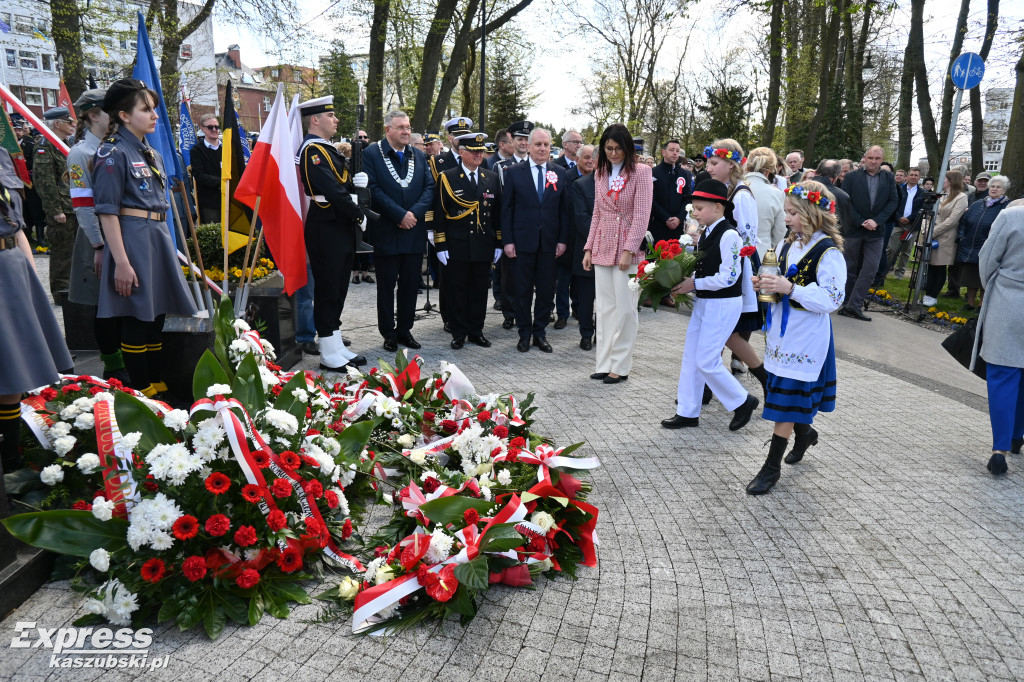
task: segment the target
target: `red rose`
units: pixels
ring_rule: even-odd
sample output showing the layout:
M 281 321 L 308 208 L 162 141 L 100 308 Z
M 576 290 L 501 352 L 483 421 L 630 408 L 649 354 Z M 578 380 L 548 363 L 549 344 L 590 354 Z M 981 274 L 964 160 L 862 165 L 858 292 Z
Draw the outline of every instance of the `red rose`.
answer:
M 484 410 L 478 414 L 477 418 L 480 423 L 488 421 L 491 417 L 490 411 Z
M 440 487 L 440 483 L 437 479 L 433 477 L 428 477 L 423 483 L 423 490 L 429 494 L 434 492 Z
M 182 572 L 190 582 L 194 582 L 203 578 L 207 572 L 206 560 L 201 556 L 191 556 L 184 561 L 182 565 Z
M 83 500 L 77 500 L 73 505 L 73 510 L 87 511 L 91 511 L 93 505 Z
M 277 559 L 277 563 L 280 569 L 286 573 L 291 573 L 301 568 L 303 563 L 301 555 L 299 551 L 293 547 L 289 547 L 280 553 Z
M 544 540 L 541 538 L 533 538 L 527 546 L 528 551 L 534 553 L 538 552 L 542 552 L 546 549 Z
M 326 499 L 329 508 L 333 509 L 337 508 L 339 504 L 339 500 L 337 494 L 331 490 L 327 490 L 324 495 Z
M 254 528 L 248 525 L 243 525 L 234 533 L 234 540 L 237 545 L 241 547 L 247 547 L 257 543 L 258 538 Z
M 180 540 L 185 540 L 190 539 L 196 536 L 199 528 L 197 518 L 190 515 L 183 515 L 176 520 L 172 527 L 173 535 Z
M 284 498 L 290 496 L 293 489 L 289 481 L 282 478 L 276 478 L 270 487 L 270 490 L 275 497 L 280 498 Z
M 259 572 L 254 569 L 245 569 L 236 579 L 236 584 L 243 589 L 250 589 L 254 587 L 259 583 L 260 577 Z
M 257 503 L 263 498 L 265 489 L 262 488 L 254 484 L 247 484 L 241 488 L 242 497 L 248 502 L 253 503 Z
M 143 564 L 140 571 L 142 578 L 146 581 L 152 583 L 157 583 L 164 577 L 166 568 L 165 564 L 161 559 L 153 558 Z
M 313 479 L 305 483 L 303 487 L 307 495 L 315 499 L 320 499 L 324 493 L 322 484 L 317 480 Z
M 474 526 L 478 524 L 479 520 L 479 513 L 476 509 L 470 508 L 464 511 L 463 516 L 464 520 L 468 526 Z
M 301 465 L 301 461 L 298 455 L 292 451 L 285 451 L 279 454 L 279 463 L 283 468 L 294 471 L 296 469 Z
M 46 401 L 50 401 L 57 397 L 58 393 L 57 390 L 51 387 L 47 387 L 41 391 L 40 396 Z
M 342 538 L 347 539 L 351 536 L 353 532 L 353 528 L 352 524 L 351 519 L 347 519 L 343 525 L 342 530 Z
M 425 411 L 423 414 L 423 420 L 426 421 L 432 421 L 436 418 L 436 414 L 434 412 L 430 411 Z
M 435 574 L 437 578 L 437 583 L 425 588 L 429 596 L 440 602 L 445 602 L 451 599 L 454 595 L 458 587 L 458 581 L 454 575 L 455 564 L 448 564 L 439 572 Z
M 220 514 L 215 514 L 207 519 L 205 526 L 205 531 L 214 537 L 220 537 L 226 534 L 230 528 L 231 523 L 227 516 Z
M 457 430 L 458 425 L 455 421 L 448 419 L 442 421 L 441 427 L 446 433 L 451 433 Z
M 275 532 L 279 531 L 284 528 L 287 522 L 286 518 L 283 512 L 275 509 L 267 515 L 267 523 L 271 530 Z
M 211 493 L 215 495 L 219 495 L 227 492 L 230 487 L 231 481 L 225 474 L 218 472 L 214 472 L 206 479 L 205 484 L 206 489 Z
M 756 252 L 756 247 L 752 246 L 745 246 L 740 249 L 739 254 L 742 257 L 748 257 L 752 255 Z
M 269 467 L 270 463 L 270 459 L 268 455 L 260 449 L 252 453 L 252 457 L 258 468 L 263 469 Z

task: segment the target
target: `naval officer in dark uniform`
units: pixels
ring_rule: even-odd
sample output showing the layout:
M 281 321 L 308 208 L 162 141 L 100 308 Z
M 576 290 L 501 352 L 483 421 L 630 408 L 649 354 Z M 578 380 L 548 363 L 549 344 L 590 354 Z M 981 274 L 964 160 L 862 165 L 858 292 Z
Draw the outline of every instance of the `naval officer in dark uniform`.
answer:
M 499 262 L 501 283 L 501 308 L 504 319 L 502 327 L 507 330 L 515 328 L 516 302 L 516 285 L 514 263 L 508 256 L 502 255 Z M 505 181 L 505 174 L 508 170 L 526 159 L 526 142 L 535 124 L 529 121 L 516 121 L 509 126 L 508 131 L 512 136 L 516 153 L 507 158 L 496 161 L 492 166 L 492 170 L 498 173 L 500 182 L 503 186 Z
M 461 349 L 466 339 L 482 348 L 492 345 L 483 333 L 487 304 L 488 282 L 490 267 L 501 256 L 500 203 L 501 188 L 497 173 L 481 167 L 486 135 L 478 132 L 460 135 L 460 165 L 439 174 L 433 214 L 435 244 L 439 260 L 446 268 L 444 283 L 446 296 L 450 305 L 449 320 L 452 336 L 451 349 Z
M 365 357 L 356 355 L 346 349 L 340 332 L 341 316 L 347 294 L 356 251 L 366 219 L 357 202 L 354 187 L 367 185 L 367 176 L 353 178 L 347 167 L 347 161 L 328 140 L 336 133 L 338 124 L 333 105 L 333 95 L 307 101 L 299 105 L 306 134 L 298 154 L 300 173 L 305 192 L 311 199 L 305 223 L 305 242 L 314 282 L 313 307 L 314 324 L 320 341 L 320 368 L 339 371 L 348 365 L 357 367 L 366 363 Z

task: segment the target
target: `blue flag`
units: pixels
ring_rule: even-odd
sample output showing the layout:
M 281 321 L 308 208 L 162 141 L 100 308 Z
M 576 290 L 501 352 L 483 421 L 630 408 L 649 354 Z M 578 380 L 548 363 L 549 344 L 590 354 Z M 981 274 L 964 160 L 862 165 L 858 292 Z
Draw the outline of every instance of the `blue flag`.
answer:
M 190 156 L 191 148 L 198 143 L 195 129 L 187 104 L 183 101 L 180 107 L 179 130 L 180 150 L 186 169 L 191 165 Z
M 241 141 L 242 153 L 245 164 L 247 164 L 251 156 L 251 144 L 249 136 L 238 117 L 236 111 L 236 117 L 237 125 Z
M 172 201 L 170 180 L 184 179 L 184 173 L 175 149 L 174 138 L 161 86 L 159 74 L 142 12 L 138 12 L 137 55 L 132 77 L 142 81 L 159 95 L 157 111 L 159 118 L 154 132 L 147 135 L 147 141 L 162 157 L 168 180 L 165 184 L 165 195 L 169 205 Z M 172 241 L 179 248 L 173 220 L 173 211 L 168 211 L 167 221 Z

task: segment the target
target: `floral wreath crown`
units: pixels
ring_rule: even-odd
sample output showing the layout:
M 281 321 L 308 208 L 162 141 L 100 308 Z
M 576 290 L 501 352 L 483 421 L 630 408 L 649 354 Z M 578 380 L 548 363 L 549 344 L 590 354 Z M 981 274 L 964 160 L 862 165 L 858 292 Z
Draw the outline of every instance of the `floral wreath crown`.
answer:
M 808 191 L 802 185 L 794 184 L 783 191 L 791 197 L 801 198 L 829 213 L 836 214 L 836 206 L 835 201 L 830 201 L 821 191 Z
M 713 156 L 729 160 L 741 165 L 745 163 L 747 157 L 743 157 L 739 151 L 732 151 L 722 148 L 714 148 L 710 146 L 706 146 L 703 152 L 704 159 Z

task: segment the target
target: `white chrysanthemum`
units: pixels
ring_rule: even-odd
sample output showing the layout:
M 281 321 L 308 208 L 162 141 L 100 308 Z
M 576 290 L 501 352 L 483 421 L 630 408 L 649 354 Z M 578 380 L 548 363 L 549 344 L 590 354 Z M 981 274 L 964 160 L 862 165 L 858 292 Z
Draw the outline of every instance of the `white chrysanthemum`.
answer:
M 74 423 L 74 427 L 80 430 L 92 430 L 95 426 L 95 419 L 93 414 L 84 411 L 83 413 L 79 414 Z
M 88 598 L 84 605 L 84 609 L 87 613 L 95 615 L 103 615 L 105 609 L 102 601 L 94 598 Z
M 309 398 L 309 392 L 305 389 L 301 387 L 297 387 L 292 390 L 292 395 L 296 401 L 304 404 L 308 402 Z
M 81 455 L 76 463 L 76 465 L 81 472 L 86 475 L 91 474 L 99 468 L 101 464 L 99 457 L 94 453 L 86 453 Z
M 237 330 L 243 332 L 250 331 L 250 327 L 244 320 L 240 319 L 236 319 L 232 322 L 232 326 Z
M 77 442 L 75 437 L 71 436 L 61 436 L 55 440 L 53 444 L 55 452 L 60 456 L 63 456 L 72 450 Z
M 137 596 L 121 584 L 116 590 L 113 596 L 113 603 L 114 611 L 119 617 L 128 618 L 132 613 L 138 609 Z
M 321 409 L 326 409 L 330 407 L 330 400 L 320 393 L 316 393 L 313 399 L 311 404 L 315 407 Z
M 286 435 L 294 435 L 297 433 L 299 424 L 295 416 L 283 410 L 275 409 L 268 409 L 264 415 L 264 419 L 270 426 Z
M 101 548 L 97 548 L 90 553 L 89 557 L 89 561 L 93 568 L 101 572 L 105 572 L 109 570 L 110 557 L 109 552 L 105 549 Z
M 258 548 L 251 548 L 244 551 L 243 556 L 246 561 L 255 561 L 261 554 L 262 550 Z
M 81 410 L 73 404 L 67 406 L 61 410 L 60 415 L 61 419 L 69 421 L 74 420 L 80 413 L 81 415 Z
M 468 477 L 475 477 L 479 472 L 479 466 L 470 456 L 464 456 L 462 459 L 462 472 Z
M 481 495 L 486 501 L 490 501 L 492 497 L 491 491 L 489 487 L 481 487 Z
M 164 421 L 164 425 L 173 430 L 180 431 L 184 430 L 187 426 L 189 417 L 188 412 L 180 409 L 175 409 L 165 414 L 163 421 Z
M 439 563 L 449 557 L 454 542 L 454 538 L 446 533 L 440 528 L 436 528 L 431 535 L 430 546 L 425 556 L 425 560 L 429 563 Z
M 397 430 L 402 428 L 403 424 L 402 420 L 398 418 L 394 418 L 391 422 L 393 428 Z
M 346 517 L 350 516 L 351 513 L 348 501 L 343 491 L 337 488 L 333 488 L 334 491 L 338 499 L 338 510 Z
M 102 521 L 109 521 L 112 517 L 115 506 L 114 502 L 100 496 L 93 499 L 92 506 L 92 513 L 95 518 Z
M 53 486 L 62 481 L 64 477 L 64 473 L 62 467 L 58 464 L 53 464 L 44 468 L 40 473 L 40 478 L 43 483 L 50 486 Z
M 500 485 L 506 486 L 510 485 L 511 481 L 511 475 L 509 469 L 503 469 L 497 473 L 497 481 Z
M 208 388 L 206 393 L 207 397 L 214 397 L 218 395 L 223 395 L 225 396 L 230 394 L 232 390 L 230 386 L 226 384 L 213 384 Z
M 332 457 L 337 456 L 341 450 L 341 444 L 334 438 L 322 435 L 318 437 L 318 441 L 322 448 Z
M 109 392 L 105 391 L 100 391 L 93 396 L 93 400 L 95 404 L 95 402 L 112 400 L 114 395 Z
M 352 463 L 349 468 L 341 471 L 338 480 L 342 486 L 349 486 L 354 481 L 357 471 L 356 465 Z
M 64 422 L 57 422 L 50 427 L 48 433 L 49 437 L 53 440 L 69 434 L 71 430 L 71 424 Z
M 627 285 L 631 292 L 638 292 L 640 288 L 639 284 L 635 278 L 630 278 Z
M 496 450 L 501 454 L 507 451 L 507 444 L 500 438 L 492 434 L 488 434 L 481 439 L 481 444 L 478 452 L 480 456 L 479 461 L 483 462 L 493 460 L 492 453 Z
M 73 405 L 83 412 L 88 411 L 92 411 L 94 403 L 96 402 L 95 398 L 91 397 L 81 397 L 72 402 L 72 406 Z
M 173 536 L 169 533 L 165 531 L 153 533 L 152 537 L 149 544 L 154 550 L 163 551 L 169 550 L 173 546 L 174 540 Z
M 376 415 L 392 419 L 398 416 L 401 407 L 401 403 L 387 396 L 378 396 L 375 402 L 374 407 Z
M 555 525 L 555 521 L 552 515 L 546 512 L 540 511 L 542 512 L 535 512 L 530 518 L 530 522 L 539 527 L 546 533 Z
M 643 274 L 648 275 L 653 274 L 657 266 L 657 261 L 650 261 L 645 267 Z
M 121 438 L 121 446 L 128 451 L 134 452 L 137 447 L 142 435 L 140 432 L 130 432 L 132 433 L 123 434 Z
M 373 582 L 375 578 L 378 569 L 385 561 L 385 557 L 377 557 L 368 564 L 364 573 L 363 580 L 369 582 Z
M 250 348 L 249 344 L 244 339 L 234 339 L 229 345 L 229 352 L 233 358 L 242 358 L 249 352 Z
M 264 388 L 266 389 L 279 384 L 280 380 L 275 374 L 264 365 L 260 365 L 259 368 L 260 375 Z

